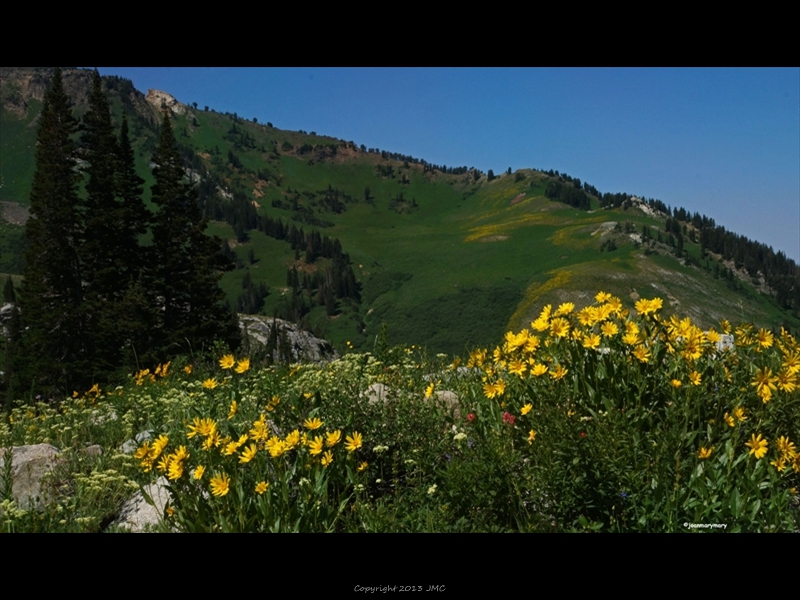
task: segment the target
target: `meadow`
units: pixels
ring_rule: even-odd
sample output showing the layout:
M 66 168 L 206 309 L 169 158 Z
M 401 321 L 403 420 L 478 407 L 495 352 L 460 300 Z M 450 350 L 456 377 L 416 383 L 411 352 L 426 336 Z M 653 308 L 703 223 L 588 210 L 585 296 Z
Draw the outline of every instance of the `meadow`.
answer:
M 159 529 L 166 531 L 331 532 L 771 532 L 800 530 L 800 453 L 797 448 L 800 431 L 800 345 L 792 335 L 725 321 L 703 331 L 687 317 L 663 316 L 662 298 L 640 299 L 630 311 L 617 296 L 602 292 L 579 310 L 572 302 L 546 307 L 524 327 L 508 331 L 497 347 L 476 347 L 456 360 L 412 345 L 391 346 L 379 335 L 370 351 L 354 351 L 328 363 L 266 366 L 219 348 L 207 356 L 186 357 L 133 374 L 126 384 L 107 391 L 96 386 L 66 399 L 47 399 L 0 414 L 0 444 L 3 448 L 46 442 L 60 448 L 64 459 L 44 485 L 50 501 L 37 508 L 16 506 L 9 496 L 8 470 L 0 475 L 5 493 L 0 509 L 1 531 L 119 531 L 110 525 L 121 502 L 142 486 L 165 476 L 172 496 Z M 144 430 L 151 434 L 127 453 L 119 448 Z M 105 451 L 88 455 L 83 449 L 97 443 Z

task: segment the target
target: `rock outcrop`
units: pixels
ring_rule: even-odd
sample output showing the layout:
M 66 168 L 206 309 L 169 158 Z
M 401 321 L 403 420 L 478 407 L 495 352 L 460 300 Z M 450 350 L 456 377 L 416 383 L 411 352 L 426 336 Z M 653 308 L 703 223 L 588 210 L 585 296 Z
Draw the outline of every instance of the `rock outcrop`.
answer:
M 338 354 L 328 341 L 316 337 L 293 323 L 281 319 L 277 319 L 256 315 L 238 314 L 240 327 L 253 346 L 272 347 L 273 361 L 278 361 L 287 359 L 292 362 L 306 361 L 319 362 L 338 358 Z M 287 353 L 291 355 L 287 357 L 281 355 Z
M 162 106 L 166 106 L 173 114 L 181 115 L 187 112 L 188 108 L 179 102 L 171 95 L 165 92 L 153 89 L 149 89 L 146 97 L 146 101 L 157 109 L 161 109 Z

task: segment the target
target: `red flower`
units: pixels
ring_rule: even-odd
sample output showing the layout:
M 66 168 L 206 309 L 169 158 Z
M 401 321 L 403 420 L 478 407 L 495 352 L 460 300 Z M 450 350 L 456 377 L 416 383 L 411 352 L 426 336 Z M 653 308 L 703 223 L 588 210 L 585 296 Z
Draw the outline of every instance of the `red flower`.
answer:
M 475 420 L 476 416 L 474 413 L 470 413 L 467 415 L 467 419 L 470 423 L 471 422 Z
M 581 433 L 580 431 L 580 436 L 581 438 L 585 438 L 586 437 L 586 433 L 582 431 Z
M 513 425 L 515 421 L 515 416 L 506 411 L 503 415 L 503 422 Z

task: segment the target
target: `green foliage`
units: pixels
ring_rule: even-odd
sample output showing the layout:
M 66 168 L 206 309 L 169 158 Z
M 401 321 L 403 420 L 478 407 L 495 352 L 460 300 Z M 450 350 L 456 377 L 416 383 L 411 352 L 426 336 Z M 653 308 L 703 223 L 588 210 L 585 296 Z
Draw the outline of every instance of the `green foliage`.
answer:
M 543 313 L 528 330 L 505 335 L 505 343 L 491 352 L 478 348 L 471 352 L 465 368 L 413 347 L 376 346 L 376 354 L 349 354 L 329 363 L 255 368 L 248 359 L 221 355 L 221 346 L 194 364 L 161 365 L 152 373 L 144 369 L 116 391 L 94 387 L 56 408 L 44 403 L 0 415 L 0 446 L 47 442 L 69 450 L 67 465 L 47 484 L 57 502 L 36 515 L 4 502 L 0 525 L 6 531 L 95 531 L 105 529 L 134 481 L 143 485 L 164 474 L 173 497 L 164 514 L 164 527 L 186 531 L 407 531 L 412 532 L 601 531 L 800 531 L 800 454 L 797 450 L 800 395 L 796 386 L 800 347 L 790 334 L 773 335 L 745 324 L 735 329 L 736 346 L 720 352 L 713 332 L 703 333 L 687 319 L 660 319 L 657 299 L 638 302 L 638 318 L 629 318 L 612 297 L 575 313 L 569 304 Z M 131 455 L 88 460 L 79 451 L 92 442 L 115 448 L 145 428 L 156 432 Z M 456 394 L 455 406 L 440 400 L 438 395 Z

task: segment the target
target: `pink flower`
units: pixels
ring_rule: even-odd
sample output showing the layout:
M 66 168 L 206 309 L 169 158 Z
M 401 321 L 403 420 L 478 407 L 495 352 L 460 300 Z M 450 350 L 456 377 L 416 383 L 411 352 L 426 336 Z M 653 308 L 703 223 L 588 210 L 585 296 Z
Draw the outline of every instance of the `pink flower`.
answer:
M 586 433 L 584 432 L 580 432 L 580 436 L 581 438 L 585 438 L 586 437 Z
M 471 422 L 475 420 L 476 416 L 474 413 L 470 413 L 467 415 L 467 419 L 470 423 Z
M 515 416 L 510 413 L 506 411 L 503 415 L 503 422 L 513 425 L 515 421 Z

